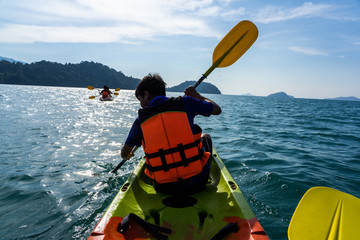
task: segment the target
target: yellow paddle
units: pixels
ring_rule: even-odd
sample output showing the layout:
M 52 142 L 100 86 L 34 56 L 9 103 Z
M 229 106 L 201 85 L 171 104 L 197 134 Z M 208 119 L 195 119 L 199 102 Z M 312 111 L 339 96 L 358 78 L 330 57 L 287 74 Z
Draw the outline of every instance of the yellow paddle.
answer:
M 95 88 L 92 86 L 88 86 L 86 87 L 90 90 L 94 90 Z M 94 99 L 97 97 L 95 96 L 90 96 L 89 99 Z
M 90 90 L 94 90 L 96 88 L 92 86 L 88 86 L 86 87 Z M 116 88 L 115 91 L 120 91 L 120 88 Z
M 323 187 L 315 187 L 310 189 L 306 192 L 295 210 L 288 229 L 288 234 L 289 240 L 342 240 L 359 239 L 360 235 L 360 199 L 348 194 L 331 188 Z
M 234 27 L 230 31 L 218 44 L 215 49 L 213 53 L 212 65 L 203 75 L 193 86 L 196 88 L 215 68 L 220 67 L 227 67 L 231 65 L 239 59 L 252 45 L 256 40 L 258 36 L 258 30 L 255 24 L 249 21 L 245 20 L 240 22 Z

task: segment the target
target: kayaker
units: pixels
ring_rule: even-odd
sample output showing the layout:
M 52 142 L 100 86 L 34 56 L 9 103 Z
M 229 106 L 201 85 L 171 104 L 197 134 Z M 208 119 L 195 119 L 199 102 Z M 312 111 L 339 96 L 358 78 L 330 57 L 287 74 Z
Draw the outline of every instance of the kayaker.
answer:
M 107 88 L 106 84 L 103 88 L 104 88 L 100 93 L 102 96 L 102 98 L 107 99 L 105 98 L 111 97 L 112 92 L 110 90 L 108 86 Z
M 219 115 L 222 109 L 213 101 L 199 94 L 194 87 L 190 86 L 185 90 L 185 97 L 170 98 L 166 97 L 166 84 L 159 74 L 149 74 L 142 79 L 136 88 L 135 95 L 140 102 L 141 106 L 138 116 L 133 124 L 125 143 L 121 150 L 121 155 L 123 159 L 128 159 L 134 155 L 131 151 L 133 147 L 143 145 L 146 159 L 146 165 L 145 174 L 153 180 L 156 189 L 161 192 L 176 194 L 189 193 L 201 190 L 205 185 L 209 177 L 210 165 L 211 139 L 209 134 L 205 134 L 201 136 L 201 129 L 198 125 L 194 124 L 194 116 L 199 115 L 208 117 L 211 115 Z

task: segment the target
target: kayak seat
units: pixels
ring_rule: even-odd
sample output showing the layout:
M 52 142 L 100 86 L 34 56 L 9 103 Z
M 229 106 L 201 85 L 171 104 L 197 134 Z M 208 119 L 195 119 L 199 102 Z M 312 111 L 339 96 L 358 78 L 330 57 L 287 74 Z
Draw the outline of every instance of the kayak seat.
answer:
M 183 196 L 172 196 L 164 199 L 162 202 L 165 206 L 175 208 L 181 208 L 190 207 L 194 206 L 197 202 L 198 201 L 194 198 L 190 196 L 185 195 Z

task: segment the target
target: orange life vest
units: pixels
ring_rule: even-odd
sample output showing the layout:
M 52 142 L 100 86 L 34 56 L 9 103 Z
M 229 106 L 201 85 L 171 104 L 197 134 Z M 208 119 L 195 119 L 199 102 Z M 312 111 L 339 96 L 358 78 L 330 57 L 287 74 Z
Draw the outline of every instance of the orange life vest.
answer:
M 143 148 L 145 153 L 146 165 L 145 174 L 160 184 L 164 183 L 180 181 L 182 179 L 186 179 L 199 174 L 210 157 L 210 153 L 204 151 L 201 142 L 201 130 L 195 134 L 192 132 L 185 109 L 185 106 L 182 97 L 171 98 L 165 102 L 156 106 L 139 110 L 139 116 L 143 137 Z
M 107 98 L 109 96 L 109 92 L 105 90 L 104 89 L 101 93 L 103 98 Z

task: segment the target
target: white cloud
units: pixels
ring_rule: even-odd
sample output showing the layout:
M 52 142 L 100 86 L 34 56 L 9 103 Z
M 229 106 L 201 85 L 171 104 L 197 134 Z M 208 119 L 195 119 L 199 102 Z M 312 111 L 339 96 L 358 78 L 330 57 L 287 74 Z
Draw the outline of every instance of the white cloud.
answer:
M 0 20 L 4 23 L 0 25 L 0 42 L 96 42 L 119 42 L 140 39 L 149 39 L 158 36 L 184 34 L 208 37 L 219 37 L 218 33 L 212 29 L 212 26 L 207 24 L 205 15 L 217 16 L 221 13 L 219 5 L 215 5 L 212 0 L 174 0 L 170 1 L 154 0 L 101 0 L 53 0 L 49 1 L 41 0 L 18 0 L 16 1 L 0 1 Z
M 333 6 L 326 4 L 314 4 L 311 2 L 306 2 L 301 6 L 293 8 L 285 8 L 272 6 L 268 6 L 260 10 L 258 14 L 255 17 L 256 21 L 262 23 L 267 23 L 276 22 L 303 17 L 319 16 L 323 14 L 329 10 L 333 9 Z
M 298 47 L 292 46 L 294 47 L 289 47 L 290 50 L 294 52 L 301 53 L 306 55 L 315 56 L 329 56 L 329 54 L 323 51 L 317 50 L 318 49 L 306 48 Z
M 232 9 L 228 11 L 223 11 L 222 16 L 225 17 L 235 18 L 239 19 L 240 18 L 241 20 L 241 16 L 244 16 L 246 12 L 246 9 L 244 8 L 238 8 L 236 9 Z
M 131 26 L 131 28 L 123 27 L 86 27 L 82 28 L 69 26 L 65 27 L 41 26 L 19 25 L 10 25 L 0 29 L 0 35 L 3 42 L 14 43 L 50 42 L 49 43 L 61 42 L 76 43 L 76 42 L 93 43 L 121 42 L 122 40 L 126 43 L 126 39 L 139 37 L 140 32 L 144 37 L 152 34 L 145 28 Z

